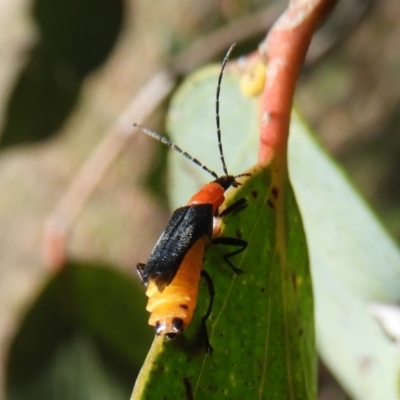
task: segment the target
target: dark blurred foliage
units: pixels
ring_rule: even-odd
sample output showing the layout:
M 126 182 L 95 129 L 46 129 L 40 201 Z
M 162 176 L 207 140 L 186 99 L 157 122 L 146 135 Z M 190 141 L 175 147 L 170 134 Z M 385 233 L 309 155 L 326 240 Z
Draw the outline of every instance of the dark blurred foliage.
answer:
M 81 84 L 86 75 L 100 65 L 106 59 L 116 40 L 121 29 L 123 16 L 123 4 L 121 0 L 37 0 L 34 5 L 33 13 L 39 33 L 39 41 L 32 50 L 28 61 L 16 84 L 8 104 L 7 117 L 1 137 L 0 146 L 8 146 L 45 139 L 54 134 L 61 126 L 69 114 L 78 98 Z
M 7 395 L 8 400 L 61 398 L 68 399 L 82 399 L 97 398 L 105 395 L 109 398 L 120 399 L 128 398 L 134 381 L 151 340 L 150 328 L 146 325 L 145 298 L 136 289 L 136 283 L 110 266 L 93 263 L 68 263 L 61 272 L 51 277 L 29 311 L 22 320 L 21 326 L 11 345 L 8 364 Z

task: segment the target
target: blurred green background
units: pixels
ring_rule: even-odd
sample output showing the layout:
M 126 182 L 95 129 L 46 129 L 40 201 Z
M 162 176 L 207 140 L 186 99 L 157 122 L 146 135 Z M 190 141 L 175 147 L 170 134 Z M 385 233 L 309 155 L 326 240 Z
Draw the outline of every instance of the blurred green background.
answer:
M 52 366 L 45 349 L 52 348 L 40 332 L 50 332 L 51 338 L 57 336 L 57 325 L 64 334 L 71 326 L 72 335 L 57 342 L 86 355 L 81 362 L 104 366 L 93 379 L 106 376 L 122 390 L 121 398 L 129 394 L 143 356 L 153 336 L 152 329 L 146 326 L 143 289 L 138 283 L 134 269 L 136 262 L 145 261 L 156 239 L 168 220 L 169 211 L 165 199 L 164 153 L 160 154 L 156 145 L 146 138 L 135 136 L 101 182 L 74 225 L 67 244 L 69 256 L 73 259 L 72 278 L 46 269 L 41 257 L 43 228 L 46 220 L 85 161 L 143 84 L 173 57 L 210 33 L 261 12 L 276 3 L 256 0 L 224 0 L 216 1 L 172 0 L 155 4 L 141 0 L 45 0 L 12 2 L 0 0 L 0 253 L 0 395 L 4 399 L 7 368 L 18 376 L 9 357 L 10 347 L 18 354 L 15 338 L 29 344 L 32 339 L 32 358 L 26 360 L 28 371 L 40 368 L 39 357 Z M 400 102 L 400 56 L 397 49 L 400 38 L 400 3 L 396 0 L 383 0 L 372 4 L 354 0 L 351 7 L 338 8 L 332 20 L 320 33 L 321 40 L 314 45 L 324 53 L 316 59 L 309 59 L 298 86 L 297 105 L 321 140 L 344 166 L 398 243 L 400 236 L 400 116 L 398 111 Z M 347 398 L 321 365 L 321 400 L 335 400 Z M 253 51 L 260 38 L 242 30 L 241 52 Z M 95 322 L 87 323 L 84 303 L 92 316 L 103 310 L 107 328 Z M 111 335 L 115 315 L 128 323 L 120 329 L 127 334 L 116 338 Z M 71 282 L 68 293 L 53 298 L 51 292 L 64 280 Z M 103 284 L 118 281 L 126 290 L 105 291 Z M 148 124 L 162 131 L 162 110 Z M 94 277 L 87 281 L 80 268 L 87 268 Z M 63 390 L 64 398 L 77 398 Z M 330 42 L 335 46 L 324 52 Z M 278 2 L 282 10 L 287 2 Z M 114 306 L 106 310 L 105 302 Z M 34 319 L 32 331 L 29 317 Z M 130 345 L 126 335 L 132 335 Z

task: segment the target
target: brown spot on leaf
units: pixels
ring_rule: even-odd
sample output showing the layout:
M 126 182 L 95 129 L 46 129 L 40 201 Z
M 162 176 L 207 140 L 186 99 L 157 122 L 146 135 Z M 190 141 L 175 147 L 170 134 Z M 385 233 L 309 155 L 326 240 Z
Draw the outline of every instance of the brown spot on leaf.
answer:
M 359 361 L 359 367 L 361 374 L 364 374 L 369 372 L 374 363 L 373 357 L 372 359 L 371 357 L 364 355 Z
M 271 191 L 272 195 L 275 198 L 273 199 L 277 199 L 279 194 L 279 192 L 277 188 L 276 187 L 272 187 Z
M 295 290 L 297 290 L 298 287 L 298 283 L 296 274 L 293 273 L 292 276 L 292 283 Z

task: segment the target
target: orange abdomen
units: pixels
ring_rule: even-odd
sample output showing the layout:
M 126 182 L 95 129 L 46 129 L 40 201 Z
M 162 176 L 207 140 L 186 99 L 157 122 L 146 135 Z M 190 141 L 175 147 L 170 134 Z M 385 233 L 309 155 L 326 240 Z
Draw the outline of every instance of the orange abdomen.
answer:
M 157 334 L 177 333 L 185 328 L 191 321 L 197 302 L 198 290 L 205 250 L 209 240 L 208 236 L 203 236 L 194 243 L 185 256 L 172 282 L 160 293 L 154 281 L 150 281 L 146 293 L 149 299 L 146 309 L 151 313 L 149 320 L 149 325 L 158 326 Z M 173 319 L 180 318 L 184 322 L 182 327 L 178 332 L 173 325 Z

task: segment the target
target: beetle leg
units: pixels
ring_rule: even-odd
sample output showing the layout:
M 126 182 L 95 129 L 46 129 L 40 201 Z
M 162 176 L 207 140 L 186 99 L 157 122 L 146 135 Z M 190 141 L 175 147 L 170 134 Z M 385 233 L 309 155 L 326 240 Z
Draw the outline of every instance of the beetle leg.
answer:
M 142 263 L 138 263 L 136 267 L 137 272 L 141 280 L 141 283 L 147 285 L 147 283 L 143 278 L 143 271 L 146 265 L 147 264 Z
M 219 237 L 212 239 L 212 244 L 218 244 L 234 246 L 240 247 L 240 248 L 224 255 L 223 256 L 224 261 L 226 262 L 235 273 L 239 275 L 243 273 L 243 270 L 240 269 L 234 266 L 232 262 L 231 263 L 230 258 L 242 252 L 247 248 L 248 242 L 244 240 L 238 238 L 228 237 Z
M 248 206 L 248 203 L 246 199 L 245 198 L 241 198 L 222 211 L 218 216 L 218 217 L 222 217 L 228 214 L 236 215 L 237 214 L 243 210 Z
M 215 294 L 213 281 L 209 274 L 204 270 L 201 271 L 201 276 L 205 282 L 209 291 L 210 299 L 209 305 L 207 311 L 203 317 L 202 318 L 202 329 L 206 344 L 206 352 L 211 354 L 212 356 L 213 349 L 210 343 L 209 339 L 206 325 L 206 321 L 209 317 L 211 313 L 212 308 Z

